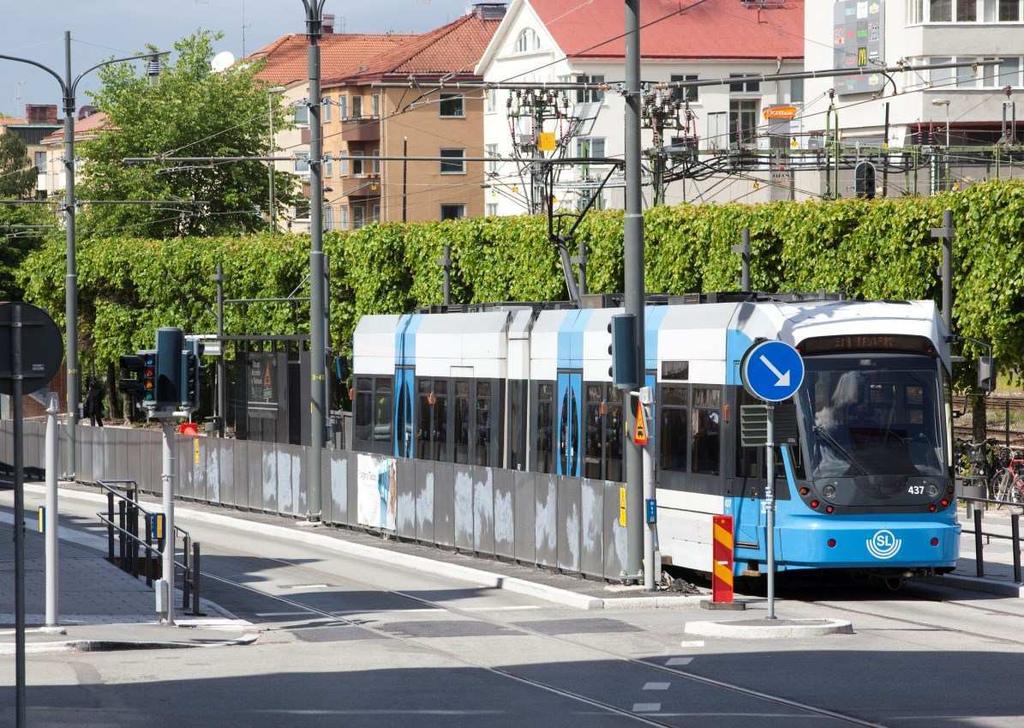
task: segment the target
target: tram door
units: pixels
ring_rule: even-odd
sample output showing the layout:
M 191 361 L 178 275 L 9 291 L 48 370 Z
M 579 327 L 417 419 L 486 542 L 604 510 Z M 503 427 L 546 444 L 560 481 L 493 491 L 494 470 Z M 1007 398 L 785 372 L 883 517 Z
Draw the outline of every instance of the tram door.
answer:
M 397 367 L 395 372 L 394 423 L 394 452 L 395 456 L 411 458 L 415 456 L 414 402 L 416 401 L 415 394 L 414 367 Z
M 559 370 L 557 377 L 557 399 L 558 405 L 556 435 L 557 439 L 557 453 L 556 474 L 577 477 L 581 475 L 580 463 L 582 450 L 582 374 L 580 370 L 569 371 Z

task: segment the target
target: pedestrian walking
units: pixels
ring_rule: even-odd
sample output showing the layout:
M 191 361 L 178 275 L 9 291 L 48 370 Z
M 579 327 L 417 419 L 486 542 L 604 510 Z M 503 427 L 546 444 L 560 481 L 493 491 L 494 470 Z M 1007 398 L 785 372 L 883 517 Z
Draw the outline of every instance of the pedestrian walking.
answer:
M 84 415 L 89 418 L 92 426 L 103 427 L 103 390 L 98 380 L 94 377 L 90 377 L 87 387 L 87 391 L 84 406 Z

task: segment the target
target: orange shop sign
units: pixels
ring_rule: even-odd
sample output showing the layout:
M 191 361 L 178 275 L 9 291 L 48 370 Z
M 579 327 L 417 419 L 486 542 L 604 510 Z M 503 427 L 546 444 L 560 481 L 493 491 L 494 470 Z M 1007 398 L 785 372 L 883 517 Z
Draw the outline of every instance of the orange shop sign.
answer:
M 772 105 L 763 108 L 763 116 L 765 120 L 783 120 L 788 121 L 794 119 L 799 111 L 797 107 L 793 105 Z

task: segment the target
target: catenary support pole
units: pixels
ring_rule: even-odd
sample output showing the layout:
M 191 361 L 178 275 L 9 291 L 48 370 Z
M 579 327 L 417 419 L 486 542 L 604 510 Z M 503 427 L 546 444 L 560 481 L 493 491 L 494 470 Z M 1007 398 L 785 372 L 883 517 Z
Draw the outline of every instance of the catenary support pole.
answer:
M 66 370 L 68 425 L 68 442 L 67 477 L 73 477 L 77 471 L 77 430 L 80 398 L 78 368 L 77 333 L 77 303 L 76 223 L 75 172 L 75 83 L 71 68 L 71 32 L 66 30 L 64 35 L 65 57 L 65 76 L 63 84 L 64 124 L 64 154 L 66 253 L 65 317 L 66 323 Z
M 45 533 L 45 557 L 46 573 L 45 596 L 45 623 L 48 628 L 58 625 L 59 613 L 58 490 L 59 444 L 57 415 L 59 411 L 59 407 L 56 394 L 51 394 L 48 404 L 45 437 L 45 468 L 46 490 Z
M 625 192 L 624 251 L 625 313 L 635 316 L 637 351 L 637 370 L 641 384 L 645 382 L 644 321 L 645 288 L 644 277 L 644 250 L 641 175 L 641 156 L 640 19 L 640 0 L 626 0 L 625 5 Z M 644 520 L 642 448 L 627 437 L 625 456 L 627 497 L 627 548 L 626 571 L 628 576 L 639 577 L 642 570 L 645 525 Z M 635 409 L 631 406 L 630 394 L 626 391 L 624 402 L 628 432 L 635 431 Z
M 222 263 L 218 262 L 215 275 L 216 291 L 216 319 L 217 333 L 220 349 L 216 365 L 217 369 L 216 378 L 217 383 L 216 398 L 216 410 L 219 436 L 223 437 L 226 430 L 227 391 L 225 349 L 227 344 L 224 340 L 224 279 Z
M 15 629 L 16 727 L 23 728 L 26 724 L 26 650 L 25 617 L 24 526 L 23 438 L 22 330 L 20 304 L 14 303 L 12 309 L 10 361 L 12 382 L 13 446 L 13 459 L 15 576 Z
M 268 213 L 271 233 L 277 233 L 276 197 L 275 162 L 271 161 L 268 164 Z M 268 118 L 270 145 L 270 155 L 273 156 L 277 150 L 275 139 L 274 122 L 274 97 L 272 92 L 268 92 Z
M 174 485 L 176 477 L 176 458 L 174 450 L 174 423 L 169 420 L 161 420 L 162 434 L 162 504 L 164 515 L 164 534 L 162 560 L 162 578 L 166 584 L 166 594 L 164 620 L 169 625 L 174 623 L 175 547 L 174 512 Z
M 321 63 L 319 40 L 321 36 L 324 0 L 303 0 L 307 12 L 309 104 L 310 151 L 310 226 L 311 242 L 310 265 L 310 414 L 309 490 L 307 500 L 307 516 L 309 520 L 319 520 L 321 511 L 322 455 L 326 425 L 325 378 L 324 267 L 322 244 L 322 211 L 323 195 L 320 67 Z
M 953 301 L 952 278 L 952 249 L 954 233 L 952 211 L 948 209 L 943 212 L 943 227 L 945 231 L 943 238 L 942 263 L 942 316 L 948 332 L 952 332 L 952 311 Z

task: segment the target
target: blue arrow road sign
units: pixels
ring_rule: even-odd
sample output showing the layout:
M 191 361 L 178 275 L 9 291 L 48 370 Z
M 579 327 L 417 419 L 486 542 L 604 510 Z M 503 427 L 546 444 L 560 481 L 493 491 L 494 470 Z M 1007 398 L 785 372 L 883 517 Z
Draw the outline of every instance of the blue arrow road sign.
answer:
M 746 353 L 741 366 L 741 379 L 746 390 L 753 396 L 766 402 L 781 402 L 793 396 L 803 383 L 805 369 L 803 361 L 798 351 L 787 343 L 780 341 L 766 341 L 755 346 Z

